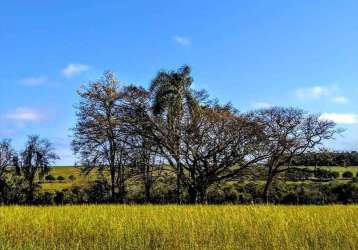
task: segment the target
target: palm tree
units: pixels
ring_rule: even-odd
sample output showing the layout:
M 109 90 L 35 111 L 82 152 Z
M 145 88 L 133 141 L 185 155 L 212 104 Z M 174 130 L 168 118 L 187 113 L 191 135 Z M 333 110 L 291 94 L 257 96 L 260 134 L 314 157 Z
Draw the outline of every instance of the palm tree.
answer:
M 189 115 L 196 110 L 199 105 L 191 86 L 193 82 L 193 78 L 190 76 L 191 70 L 190 66 L 184 65 L 177 71 L 163 71 L 159 72 L 152 82 L 149 89 L 153 99 L 152 107 L 154 115 L 158 117 L 162 117 L 166 123 L 167 131 L 167 138 L 170 142 L 171 152 L 171 157 L 174 158 L 176 165 L 175 167 L 177 176 L 177 201 L 180 203 L 182 173 L 183 169 L 180 162 L 181 125 L 182 120 L 186 111 Z

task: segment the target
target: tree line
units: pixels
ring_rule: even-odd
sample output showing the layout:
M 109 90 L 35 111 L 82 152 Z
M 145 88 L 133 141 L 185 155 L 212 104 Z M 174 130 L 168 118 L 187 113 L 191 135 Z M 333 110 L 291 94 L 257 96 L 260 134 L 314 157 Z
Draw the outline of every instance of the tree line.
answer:
M 331 151 L 322 149 L 318 151 L 312 152 L 308 152 L 302 155 L 296 157 L 292 165 L 301 166 L 340 166 L 344 167 L 351 166 L 358 166 L 358 152 L 354 151 L 349 152 L 345 152 Z
M 101 78 L 81 87 L 78 93 L 80 99 L 76 106 L 76 123 L 72 129 L 73 138 L 72 147 L 83 173 L 89 173 L 94 170 L 106 177 L 101 179 L 106 183 L 97 182 L 97 191 L 108 186 L 108 202 L 125 203 L 131 191 L 127 188 L 133 181 L 141 183 L 143 190 L 144 202 L 153 202 L 153 189 L 158 182 L 168 179 L 175 181 L 173 192 L 176 203 L 207 203 L 210 199 L 207 194 L 218 185 L 225 183 L 238 183 L 250 175 L 250 180 L 261 179 L 264 184 L 259 197 L 264 201 L 269 202 L 273 184 L 278 177 L 297 166 L 298 159 L 302 159 L 320 146 L 325 141 L 332 139 L 339 131 L 333 122 L 320 119 L 318 114 L 311 114 L 296 108 L 275 107 L 247 112 L 240 112 L 230 104 L 223 104 L 209 96 L 205 90 L 196 90 L 192 88 L 193 80 L 190 67 L 185 65 L 177 70 L 158 72 L 147 89 L 140 86 L 121 84 L 111 71 L 105 72 Z M 52 163 L 58 158 L 49 142 L 36 136 L 30 136 L 23 151 L 18 154 L 12 149 L 8 140 L 4 140 L 0 147 L 0 178 L 2 182 L 1 193 L 9 186 L 5 181 L 6 171 L 11 171 L 16 176 L 21 176 L 25 183 L 26 200 L 31 204 L 36 187 L 35 176 L 43 177 L 48 171 Z
M 183 192 L 187 193 L 189 203 L 206 203 L 208 188 L 218 183 L 236 180 L 243 176 L 247 171 L 259 165 L 264 166 L 266 174 L 265 187 L 262 195 L 268 200 L 271 184 L 277 175 L 289 169 L 294 158 L 314 149 L 325 141 L 333 138 L 337 131 L 333 122 L 319 119 L 319 115 L 307 113 L 299 109 L 277 107 L 249 112 L 241 113 L 230 104 L 222 104 L 211 98 L 205 90 L 198 91 L 192 88 L 193 80 L 190 67 L 185 65 L 175 71 L 160 71 L 153 79 L 148 89 L 133 85 L 121 85 L 112 72 L 106 72 L 102 78 L 84 87 L 78 92 L 81 99 L 76 108 L 77 123 L 73 129 L 74 135 L 73 145 L 74 151 L 79 157 L 82 166 L 89 171 L 95 168 L 108 169 L 110 176 L 111 196 L 113 201 L 123 202 L 126 195 L 126 182 L 134 175 L 140 174 L 144 184 L 146 200 L 150 201 L 151 188 L 160 172 L 171 172 L 176 178 L 176 203 L 182 203 Z

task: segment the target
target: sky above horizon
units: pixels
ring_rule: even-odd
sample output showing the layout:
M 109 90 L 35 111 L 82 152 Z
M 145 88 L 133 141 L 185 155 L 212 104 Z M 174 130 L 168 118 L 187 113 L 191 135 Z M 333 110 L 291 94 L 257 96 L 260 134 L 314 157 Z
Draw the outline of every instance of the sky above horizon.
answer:
M 334 120 L 344 132 L 325 146 L 338 150 L 358 150 L 358 0 L 334 1 L 229 1 L 122 1 L 14 1 L 0 2 L 0 138 L 12 138 L 15 148 L 21 149 L 28 134 L 39 134 L 53 142 L 60 157 L 57 165 L 72 165 L 75 159 L 70 148 L 71 134 L 70 128 L 75 124 L 75 111 L 73 107 L 79 101 L 76 92 L 80 86 L 100 77 L 105 70 L 113 70 L 122 83 L 133 83 L 146 87 L 160 69 L 176 69 L 185 63 L 191 66 L 195 89 L 207 89 L 211 96 L 217 98 L 222 102 L 230 102 L 241 111 L 273 106 L 293 106 L 315 113 L 321 113 L 323 118 Z

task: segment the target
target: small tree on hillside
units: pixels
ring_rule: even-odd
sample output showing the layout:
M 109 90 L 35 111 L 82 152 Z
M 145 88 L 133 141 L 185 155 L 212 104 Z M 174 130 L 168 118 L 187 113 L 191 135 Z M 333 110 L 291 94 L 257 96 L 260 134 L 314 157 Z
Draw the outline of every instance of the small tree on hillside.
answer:
M 20 153 L 20 159 L 16 162 L 17 166 L 20 170 L 21 175 L 23 176 L 26 181 L 27 185 L 27 190 L 26 194 L 28 203 L 33 202 L 34 192 L 37 186 L 36 181 L 37 177 L 41 179 L 44 175 L 48 173 L 51 167 L 55 160 L 60 159 L 54 151 L 52 144 L 46 139 L 42 139 L 38 136 L 29 136 L 27 141 L 25 145 L 25 149 Z

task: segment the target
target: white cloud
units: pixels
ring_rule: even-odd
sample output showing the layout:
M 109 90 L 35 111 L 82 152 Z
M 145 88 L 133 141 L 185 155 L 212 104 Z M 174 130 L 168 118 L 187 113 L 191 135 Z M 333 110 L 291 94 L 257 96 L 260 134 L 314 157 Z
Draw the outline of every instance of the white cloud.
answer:
M 340 104 L 344 104 L 348 102 L 348 98 L 344 96 L 336 96 L 332 98 L 332 102 Z
M 41 111 L 33 109 L 26 107 L 20 107 L 9 113 L 6 116 L 7 119 L 13 120 L 19 122 L 37 122 L 41 121 L 45 119 L 45 116 Z
M 265 109 L 273 107 L 273 104 L 265 102 L 256 102 L 252 104 L 253 108 L 258 109 Z
M 89 70 L 89 66 L 84 64 L 68 64 L 62 71 L 62 73 L 64 76 L 69 78 L 80 74 Z
M 358 116 L 357 114 L 349 113 L 324 113 L 320 116 L 320 120 L 329 120 L 334 122 L 338 124 L 358 124 Z
M 174 35 L 173 40 L 180 45 L 184 46 L 188 46 L 192 43 L 191 42 L 190 38 L 182 36 L 175 36 Z
M 305 88 L 300 88 L 296 89 L 295 93 L 298 98 L 302 100 L 317 100 L 323 97 L 329 98 L 330 101 L 337 104 L 344 104 L 348 102 L 348 98 L 345 96 L 340 94 L 339 92 L 341 92 L 337 86 L 336 85 L 322 86 L 318 85 L 316 86 Z
M 21 84 L 29 86 L 36 86 L 40 85 L 45 84 L 48 80 L 46 76 L 39 76 L 37 77 L 30 77 L 22 79 L 20 81 Z
M 334 86 L 317 86 L 319 85 L 307 88 L 302 88 L 296 89 L 295 93 L 298 98 L 303 99 L 318 99 L 323 96 L 326 96 L 330 94 L 335 91 L 336 91 L 337 87 L 333 85 Z

